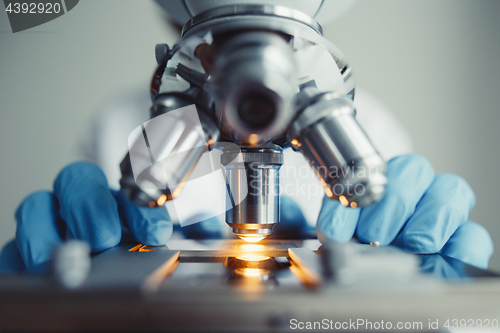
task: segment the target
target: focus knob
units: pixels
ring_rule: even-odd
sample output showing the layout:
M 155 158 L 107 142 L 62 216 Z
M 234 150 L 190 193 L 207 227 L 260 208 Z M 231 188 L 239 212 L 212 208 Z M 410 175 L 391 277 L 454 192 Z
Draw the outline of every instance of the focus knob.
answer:
M 162 63 L 167 53 L 168 53 L 170 49 L 168 45 L 166 44 L 157 44 L 155 47 L 155 55 L 158 66 L 159 65 Z

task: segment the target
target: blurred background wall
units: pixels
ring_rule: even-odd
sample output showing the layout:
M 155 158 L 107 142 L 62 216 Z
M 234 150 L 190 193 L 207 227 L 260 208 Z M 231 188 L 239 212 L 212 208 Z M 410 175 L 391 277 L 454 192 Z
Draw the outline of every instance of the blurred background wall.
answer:
M 378 97 L 388 105 L 413 137 L 415 150 L 429 159 L 437 172 L 454 172 L 467 179 L 477 194 L 477 203 L 470 217 L 489 229 L 497 249 L 489 267 L 500 270 L 500 208 L 498 190 L 500 186 L 500 25 L 500 0 L 360 0 L 343 18 L 325 27 L 325 35 L 345 53 L 354 69 L 358 85 Z M 154 46 L 158 42 L 174 43 L 177 31 L 165 24 L 162 14 L 153 2 L 125 0 L 82 0 L 75 9 L 55 20 L 24 32 L 12 34 L 5 11 L 0 12 L 0 246 L 12 238 L 15 232 L 14 211 L 23 198 L 36 189 L 51 189 L 53 180 L 63 166 L 78 157 L 78 142 L 86 133 L 86 125 L 100 105 L 134 89 L 147 89 L 148 81 L 155 65 Z

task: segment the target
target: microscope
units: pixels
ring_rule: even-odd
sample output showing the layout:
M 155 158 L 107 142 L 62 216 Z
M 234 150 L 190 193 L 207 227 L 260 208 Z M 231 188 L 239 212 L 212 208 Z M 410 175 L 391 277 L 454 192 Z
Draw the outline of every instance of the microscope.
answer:
M 226 221 L 236 235 L 247 241 L 256 242 L 270 235 L 279 221 L 279 175 L 283 160 L 283 149 L 291 148 L 305 157 L 322 185 L 327 196 L 352 209 L 371 205 L 381 198 L 386 184 L 385 163 L 355 119 L 356 113 L 353 104 L 355 89 L 351 69 L 338 49 L 322 36 L 322 28 L 313 18 L 298 10 L 280 5 L 231 1 L 220 6 L 216 2 L 204 1 L 213 5 L 193 17 L 184 25 L 180 42 L 172 47 L 162 43 L 156 46 L 157 67 L 151 82 L 151 120 L 143 125 L 129 144 L 130 149 L 120 166 L 122 174 L 121 187 L 130 200 L 141 206 L 158 207 L 178 196 L 203 154 L 218 149 L 222 150 L 220 157 L 231 202 L 226 212 Z

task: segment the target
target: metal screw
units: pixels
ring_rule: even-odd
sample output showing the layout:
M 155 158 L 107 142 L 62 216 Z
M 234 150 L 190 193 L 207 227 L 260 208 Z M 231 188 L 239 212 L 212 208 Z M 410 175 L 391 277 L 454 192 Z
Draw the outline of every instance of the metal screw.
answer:
M 91 268 L 90 251 L 90 247 L 86 242 L 73 240 L 61 244 L 54 252 L 53 269 L 54 277 L 60 285 L 66 288 L 75 288 L 83 284 L 89 273 Z

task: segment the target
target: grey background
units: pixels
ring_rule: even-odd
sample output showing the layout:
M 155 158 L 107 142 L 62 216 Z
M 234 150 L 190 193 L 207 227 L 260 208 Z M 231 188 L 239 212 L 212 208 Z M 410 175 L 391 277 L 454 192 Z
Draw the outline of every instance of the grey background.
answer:
M 497 201 L 500 184 L 499 166 L 500 117 L 500 1 L 494 0 L 362 0 L 340 20 L 325 27 L 325 35 L 345 53 L 355 71 L 358 85 L 374 94 L 389 106 L 411 134 L 417 152 L 427 157 L 433 164 L 437 172 L 454 172 L 466 178 L 476 192 L 477 203 L 470 217 L 488 228 L 497 248 L 500 248 L 500 205 Z M 14 211 L 23 198 L 34 190 L 51 188 L 53 179 L 63 166 L 77 158 L 78 141 L 85 135 L 86 125 L 100 105 L 133 89 L 148 89 L 147 84 L 155 65 L 154 45 L 159 42 L 173 43 L 176 39 L 176 31 L 165 24 L 155 4 L 149 1 L 83 0 L 70 12 L 55 20 L 24 32 L 12 34 L 3 6 L 0 15 L 0 157 L 0 245 L 12 238 L 15 232 Z M 500 271 L 500 256 L 497 250 L 489 266 Z

